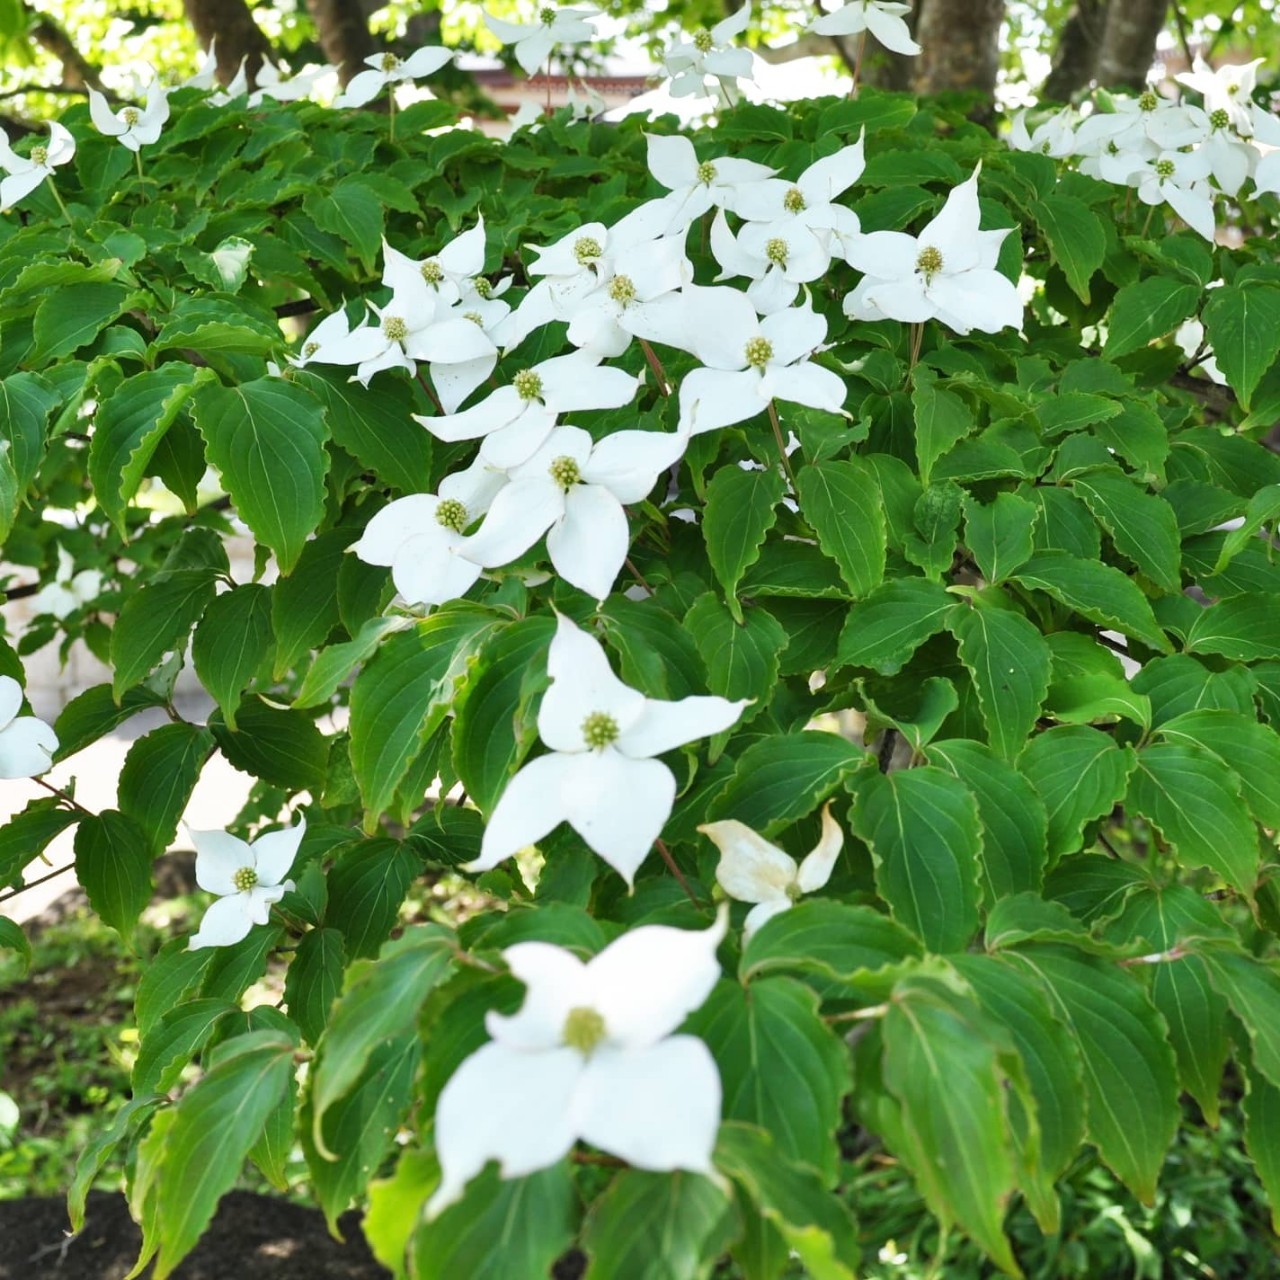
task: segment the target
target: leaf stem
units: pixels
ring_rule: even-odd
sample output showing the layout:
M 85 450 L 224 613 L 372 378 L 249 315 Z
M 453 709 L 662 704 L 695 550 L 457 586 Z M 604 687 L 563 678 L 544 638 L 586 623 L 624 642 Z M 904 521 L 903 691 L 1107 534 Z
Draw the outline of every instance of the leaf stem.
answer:
M 859 91 L 860 71 L 865 50 L 866 34 L 865 28 L 859 35 L 858 42 L 856 47 L 854 65 L 852 69 L 852 80 L 849 95 L 849 99 L 856 99 Z
M 0 895 L 0 903 L 5 902 L 32 888 L 45 883 L 65 873 L 74 869 L 74 862 L 69 862 L 64 865 L 53 870 L 33 880 L 26 882 L 7 892 Z
M 417 370 L 416 375 L 417 379 L 431 401 L 435 408 L 437 415 L 441 416 L 445 416 L 442 405 L 435 392 L 420 370 Z
M 851 1021 L 859 1021 L 883 1017 L 890 1010 L 888 1002 L 862 1009 L 824 1016 L 823 1020 L 829 1024 L 834 1024 Z
M 134 152 L 137 171 L 139 179 L 143 179 L 143 171 L 141 163 L 140 149 Z
M 395 142 L 396 99 L 394 82 L 388 85 L 389 101 L 389 141 Z
M 666 398 L 670 396 L 671 390 L 665 374 L 665 370 L 658 356 L 647 340 L 640 338 L 640 344 L 650 368 L 654 374 L 659 393 Z
M 775 402 L 771 399 L 768 403 L 768 411 L 772 428 L 778 448 L 782 467 L 793 490 L 796 489 L 795 476 L 790 463 L 776 408 Z
M 73 808 L 86 816 L 93 817 L 98 816 L 77 801 L 66 791 L 51 784 L 39 777 L 35 777 L 31 780 L 46 790 L 63 800 Z
M 702 905 L 694 893 L 685 877 L 678 867 L 671 852 L 662 839 L 658 838 L 655 842 L 661 856 L 669 869 L 695 907 L 700 909 Z
M 69 227 L 72 221 L 68 210 L 54 183 L 52 172 L 47 177 L 47 181 L 51 192 Z

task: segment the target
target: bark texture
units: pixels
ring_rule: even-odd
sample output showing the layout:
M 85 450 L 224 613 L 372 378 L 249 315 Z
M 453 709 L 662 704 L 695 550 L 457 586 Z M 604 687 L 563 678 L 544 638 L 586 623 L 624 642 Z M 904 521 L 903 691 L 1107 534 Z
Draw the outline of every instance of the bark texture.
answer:
M 369 30 L 366 10 L 360 0 L 307 0 L 307 9 L 316 26 L 319 42 L 328 62 L 339 69 L 341 83 L 344 87 L 353 76 L 363 69 L 364 60 L 378 51 Z
M 1005 13 L 1005 0 L 922 0 L 918 7 L 915 38 L 923 50 L 914 60 L 912 87 L 919 94 L 933 94 L 951 91 L 975 92 L 984 95 L 989 105 L 977 113 L 981 118 L 992 114 L 999 61 L 999 37 Z
M 1145 85 L 1154 60 L 1156 42 L 1167 16 L 1168 0 L 1110 0 L 1096 66 L 1096 78 L 1102 86 L 1141 88 Z
M 271 60 L 271 46 L 251 14 L 245 0 L 182 0 L 182 5 L 203 49 L 208 49 L 210 42 L 216 39 L 218 54 L 218 81 L 228 85 L 239 69 L 241 60 L 246 58 L 250 77 L 256 76 L 263 63 Z
M 1043 87 L 1043 97 L 1058 102 L 1068 102 L 1091 82 L 1094 77 L 1107 19 L 1108 5 L 1105 0 L 1078 0 L 1061 33 L 1055 52 L 1050 73 Z

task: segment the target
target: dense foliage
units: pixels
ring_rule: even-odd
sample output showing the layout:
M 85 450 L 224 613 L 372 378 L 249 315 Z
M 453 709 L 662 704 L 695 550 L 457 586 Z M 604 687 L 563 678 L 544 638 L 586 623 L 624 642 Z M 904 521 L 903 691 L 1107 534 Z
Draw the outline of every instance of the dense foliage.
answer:
M 1280 985 L 1275 837 L 1280 811 L 1280 569 L 1273 557 L 1280 460 L 1262 441 L 1280 411 L 1280 281 L 1273 196 L 1239 199 L 1239 246 L 1216 246 L 1128 192 L 996 140 L 953 108 L 875 92 L 778 109 L 741 105 L 692 137 L 702 164 L 727 156 L 766 164 L 790 181 L 865 136 L 866 168 L 844 197 L 865 232 L 919 230 L 980 165 L 983 227 L 1006 228 L 997 265 L 1027 300 L 1021 333 L 848 318 L 842 304 L 862 276 L 838 258 L 806 287 L 826 329 L 813 363 L 843 384 L 844 414 L 763 399 L 753 418 L 690 435 L 682 462 L 628 508 L 628 567 L 601 601 L 552 572 L 540 542 L 434 609 L 404 604 L 387 570 L 348 552 L 391 500 L 431 493 L 477 458 L 476 440 L 436 438 L 437 394 L 425 378 L 285 360 L 308 348 L 298 329 L 360 297 L 384 304 L 384 243 L 418 261 L 484 220 L 486 277 L 529 288 L 531 253 L 595 221 L 609 226 L 657 194 L 644 127 L 553 118 L 503 144 L 457 129 L 438 102 L 386 116 L 271 104 L 214 108 L 183 90 L 158 141 L 134 155 L 69 110 L 75 157 L 42 184 L 0 226 L 0 523 L 7 558 L 75 597 L 0 652 L 0 673 L 21 681 L 23 653 L 80 636 L 115 676 L 70 703 L 54 725 L 62 759 L 154 705 L 171 718 L 130 749 L 114 810 L 90 815 L 66 795 L 36 802 L 0 831 L 0 886 L 17 883 L 48 839 L 74 825 L 78 876 L 102 919 L 129 936 L 203 764 L 217 751 L 258 781 L 249 807 L 227 825 L 263 847 L 279 824 L 302 836 L 296 861 L 260 878 L 279 900 L 239 943 L 195 948 L 176 936 L 151 959 L 139 984 L 135 1097 L 84 1154 L 71 1214 L 106 1161 L 121 1161 L 160 1278 L 188 1251 L 247 1158 L 275 1181 L 297 1141 L 326 1214 L 372 1197 L 369 1235 L 388 1264 L 413 1276 L 542 1276 L 576 1242 L 595 1276 L 708 1275 L 725 1254 L 744 1277 L 782 1276 L 793 1253 L 816 1278 L 858 1275 L 857 1236 L 840 1157 L 863 1131 L 901 1160 L 939 1223 L 959 1226 L 1006 1273 L 1020 1271 L 1003 1219 L 1016 1198 L 1051 1235 L 1062 1221 L 1057 1183 L 1087 1142 L 1140 1201 L 1151 1202 L 1188 1094 L 1207 1118 L 1242 1111 L 1246 1142 L 1274 1204 L 1280 1201 Z M 423 1212 L 441 1178 L 432 1122 L 443 1090 L 537 985 L 523 943 L 553 943 L 586 959 L 654 924 L 674 961 L 651 966 L 652 1000 L 684 1001 L 655 1035 L 708 1047 L 724 1094 L 713 1170 L 651 1173 L 589 1150 L 507 1180 L 492 1165 L 435 1216 Z M 546 665 L 566 618 L 598 641 L 625 685 L 654 701 L 710 695 L 743 704 L 739 719 L 663 756 L 679 791 L 657 847 L 627 881 L 566 824 L 475 877 L 466 918 L 401 927 L 410 888 L 473 863 L 513 778 L 551 745 L 541 707 L 587 668 Z M 741 823 L 795 857 L 830 848 L 832 818 L 841 848 L 822 876 L 786 880 L 780 909 L 745 936 L 737 902 L 725 930 L 711 824 Z M 633 402 L 571 416 L 598 443 L 621 431 L 687 431 L 678 388 L 697 375 L 696 336 L 611 359 L 641 382 Z M 539 326 L 497 363 L 501 384 L 567 349 L 563 322 Z M 171 695 L 187 659 L 218 706 L 205 725 L 183 720 Z M 537 1091 L 475 1107 L 476 1125 L 538 1123 Z M 283 1006 L 240 1006 L 271 956 L 288 958 Z M 699 285 L 718 276 L 709 211 L 686 243 Z M 246 526 L 258 544 L 255 581 L 232 578 L 225 542 Z M 563 1043 L 590 1056 L 596 1040 L 574 1006 Z M 1206 342 L 1188 355 L 1172 335 L 1198 317 Z M 670 994 L 712 964 L 708 995 Z M 1224 382 L 1202 376 L 1211 350 Z

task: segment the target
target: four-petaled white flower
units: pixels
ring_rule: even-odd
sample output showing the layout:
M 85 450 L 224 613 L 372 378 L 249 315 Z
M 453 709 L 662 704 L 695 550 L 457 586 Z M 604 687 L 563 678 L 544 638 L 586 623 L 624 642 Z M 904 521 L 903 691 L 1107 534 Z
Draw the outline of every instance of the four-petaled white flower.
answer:
M 1131 179 L 1142 202 L 1149 205 L 1168 203 L 1187 224 L 1212 243 L 1216 237 L 1212 192 L 1206 180 L 1210 172 L 1210 158 L 1202 149 L 1194 152 L 1163 152 L 1145 162 Z
M 488 1012 L 485 1023 L 492 1040 L 463 1061 L 439 1095 L 433 1134 L 441 1168 L 441 1182 L 426 1208 L 429 1219 L 458 1199 L 467 1183 L 491 1160 L 499 1161 L 502 1178 L 521 1177 L 561 1161 L 580 1139 L 643 1170 L 713 1173 L 712 1154 L 720 1123 L 722 1092 L 717 1066 L 702 1039 L 673 1033 L 707 998 L 722 972 L 714 954 L 727 928 L 723 910 L 708 930 L 683 930 L 661 925 L 644 925 L 621 936 L 586 963 L 562 947 L 536 941 L 518 943 L 502 952 L 511 972 L 527 988 L 524 1003 L 513 1016 Z
M 906 55 L 915 55 L 921 53 L 921 47 L 912 39 L 903 15 L 910 13 L 911 5 L 890 0 L 849 0 L 843 7 L 822 15 L 809 25 L 808 29 L 811 33 L 827 36 L 848 36 L 869 33 L 889 50 Z
M 59 744 L 54 730 L 45 722 L 32 715 L 20 715 L 24 693 L 21 686 L 13 677 L 0 675 L 0 779 L 18 779 L 40 776 L 52 766 L 52 756 Z
M 86 569 L 76 573 L 73 556 L 64 548 L 58 547 L 58 566 L 54 580 L 43 587 L 32 600 L 32 610 L 34 614 L 48 613 L 59 619 L 64 618 L 85 604 L 95 600 L 102 591 L 103 574 L 95 569 Z
M 697 830 L 710 838 L 720 851 L 721 856 L 716 871 L 717 880 L 728 895 L 737 900 L 754 904 L 744 923 L 744 939 L 748 938 L 770 918 L 790 908 L 801 895 L 813 893 L 827 884 L 843 844 L 843 833 L 831 814 L 829 802 L 822 810 L 822 829 L 818 843 L 800 863 L 738 820 L 721 820 L 700 825 Z
M 547 656 L 551 683 L 538 712 L 538 735 L 551 752 L 526 764 L 510 779 L 487 824 L 479 856 L 466 869 L 484 871 L 542 838 L 564 821 L 630 885 L 670 814 L 676 793 L 676 779 L 667 765 L 654 757 L 696 739 L 717 733 L 735 724 L 749 700 L 732 701 L 716 696 L 691 696 L 675 702 L 654 700 L 623 684 L 614 674 L 599 642 L 562 615 Z
M 510 483 L 497 495 L 480 530 L 466 542 L 465 554 L 487 568 L 508 564 L 524 553 L 546 532 L 548 556 L 560 577 L 601 601 L 607 597 L 628 553 L 630 532 L 623 504 L 641 501 L 653 488 L 658 476 L 682 457 L 688 440 L 680 434 L 626 430 L 614 432 L 595 444 L 587 432 L 575 426 L 557 426 L 529 460 L 509 472 Z
M 335 101 L 336 106 L 346 108 L 360 107 L 373 100 L 386 86 L 419 79 L 434 74 L 451 61 L 454 55 L 452 50 L 435 46 L 423 46 L 404 60 L 390 52 L 372 55 L 363 60 L 369 69 L 358 73 L 349 81 L 344 91 Z
M 143 146 L 156 142 L 170 113 L 167 91 L 157 78 L 148 88 L 145 107 L 126 106 L 114 112 L 104 96 L 92 88 L 88 90 L 90 116 L 95 127 L 105 135 L 117 138 L 126 148 L 136 153 Z
M 751 78 L 753 58 L 750 49 L 732 44 L 735 38 L 745 32 L 750 19 L 751 3 L 743 3 L 739 9 L 709 29 L 702 29 L 687 38 L 677 39 L 669 48 L 663 60 L 663 67 L 671 78 L 670 91 L 673 96 L 707 95 L 707 79 L 714 79 L 727 103 L 731 105 L 737 98 L 737 78 Z
M 840 414 L 846 387 L 840 376 L 808 360 L 827 334 L 826 319 L 806 305 L 777 312 L 760 319 L 745 295 L 726 287 L 694 288 L 688 290 L 688 328 L 694 352 L 705 367 L 691 371 L 682 381 L 679 394 L 681 428 L 694 435 L 741 422 L 765 411 L 773 399 L 789 401 Z
M 844 311 L 852 317 L 869 320 L 893 319 L 914 324 L 935 318 L 961 335 L 975 329 L 991 333 L 1008 326 L 1021 328 L 1023 307 L 1015 284 L 995 269 L 1000 246 L 1010 229 L 979 231 L 978 171 L 948 194 L 943 210 L 916 236 L 884 230 L 862 235 L 846 249 L 846 260 L 866 275 L 844 302 Z
M 514 23 L 495 18 L 485 10 L 483 16 L 486 25 L 504 46 L 512 44 L 517 61 L 527 75 L 533 76 L 545 63 L 557 46 L 578 44 L 595 39 L 596 32 L 591 20 L 599 15 L 599 10 L 592 8 L 558 7 L 554 4 L 541 4 L 538 10 L 538 22 L 531 24 Z
M 1009 141 L 1011 148 L 1019 151 L 1034 152 L 1056 158 L 1062 158 L 1073 154 L 1075 147 L 1075 125 L 1074 114 L 1069 108 L 1054 113 L 1030 131 L 1027 124 L 1028 110 L 1024 109 L 1014 116 Z
M 55 168 L 67 163 L 73 158 L 76 148 L 75 139 L 63 125 L 52 121 L 48 141 L 34 144 L 26 156 L 20 156 L 13 152 L 4 133 L 0 130 L 0 167 L 8 175 L 0 180 L 0 210 L 7 210 L 33 191 L 47 178 L 52 178 Z
M 723 270 L 717 280 L 741 275 L 752 280 L 745 294 L 752 307 L 762 315 L 769 315 L 791 306 L 795 301 L 802 285 L 819 279 L 830 266 L 831 255 L 821 241 L 807 228 L 799 224 L 782 225 L 760 222 L 748 222 L 735 237 L 729 228 L 723 210 L 718 210 L 712 224 L 710 238 L 712 253 Z
M 686 231 L 693 221 L 713 207 L 720 207 L 736 213 L 741 193 L 751 185 L 773 176 L 776 171 L 755 161 L 730 157 L 700 162 L 689 138 L 683 135 L 652 135 L 647 135 L 647 161 L 650 174 L 671 193 L 662 199 L 658 207 L 665 216 L 665 232 L 675 234 Z
M 1228 123 L 1240 134 L 1247 137 L 1253 133 L 1254 116 L 1252 98 L 1256 83 L 1258 67 L 1266 60 L 1260 57 L 1246 64 L 1221 66 L 1216 69 L 1212 68 L 1201 59 L 1197 59 L 1191 71 L 1177 74 L 1175 80 L 1203 95 L 1205 111 L 1211 114 L 1219 110 L 1225 113 Z
M 265 834 L 248 843 L 222 830 L 187 831 L 196 849 L 195 877 L 200 888 L 219 897 L 205 912 L 198 932 L 190 938 L 189 949 L 233 945 L 247 936 L 253 926 L 269 923 L 270 907 L 295 887 L 293 881 L 285 878 L 293 864 L 306 828 L 304 816 L 294 826 Z

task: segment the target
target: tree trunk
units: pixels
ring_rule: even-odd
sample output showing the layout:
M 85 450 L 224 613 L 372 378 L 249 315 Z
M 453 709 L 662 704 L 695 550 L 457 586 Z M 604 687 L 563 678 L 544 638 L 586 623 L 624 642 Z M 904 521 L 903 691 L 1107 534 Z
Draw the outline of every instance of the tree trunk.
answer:
M 914 36 L 923 49 L 915 60 L 912 87 L 919 94 L 933 94 L 951 91 L 969 91 L 985 95 L 988 104 L 977 114 L 983 117 L 991 115 L 994 107 L 994 93 L 999 65 L 999 37 L 1005 13 L 1005 0 L 923 0 L 920 6 Z
M 245 0 L 183 0 L 184 9 L 202 48 L 206 50 L 216 38 L 217 74 L 220 83 L 227 84 L 234 78 L 242 60 L 247 60 L 247 70 L 251 79 L 255 77 L 263 62 L 271 60 L 271 46 L 255 22 Z
M 319 42 L 328 62 L 338 68 L 342 85 L 346 85 L 354 75 L 363 69 L 364 60 L 378 51 L 370 33 L 365 9 L 359 0 L 306 0 L 308 11 L 316 26 Z
M 1107 17 L 1106 0 L 1078 0 L 1061 33 L 1055 52 L 1051 71 L 1043 87 L 1043 98 L 1065 103 L 1087 86 L 1094 77 Z
M 1146 85 L 1155 57 L 1156 41 L 1164 25 L 1169 0 L 1111 0 L 1098 56 L 1096 78 L 1103 87 L 1130 87 L 1140 89 Z
M 90 87 L 101 90 L 101 86 L 98 69 L 91 65 L 80 52 L 68 34 L 55 20 L 24 3 L 23 8 L 26 14 L 31 20 L 29 31 L 30 38 L 61 62 L 61 83 L 71 89 L 82 90 Z

